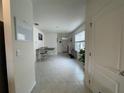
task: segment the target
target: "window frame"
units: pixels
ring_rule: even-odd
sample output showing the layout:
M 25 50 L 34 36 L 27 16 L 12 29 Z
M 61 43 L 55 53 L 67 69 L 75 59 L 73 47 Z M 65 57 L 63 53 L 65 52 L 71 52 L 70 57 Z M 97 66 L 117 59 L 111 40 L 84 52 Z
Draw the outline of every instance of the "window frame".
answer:
M 75 34 L 75 51 L 79 52 L 79 50 L 76 49 L 76 43 L 86 43 L 86 40 L 79 40 L 79 41 L 76 41 L 76 35 L 81 33 L 81 32 L 84 32 L 85 33 L 84 29 L 83 31 L 80 32 Z M 84 34 L 85 35 L 85 34 Z M 85 36 L 84 37 L 85 37 Z M 85 47 L 84 48 L 85 48 Z

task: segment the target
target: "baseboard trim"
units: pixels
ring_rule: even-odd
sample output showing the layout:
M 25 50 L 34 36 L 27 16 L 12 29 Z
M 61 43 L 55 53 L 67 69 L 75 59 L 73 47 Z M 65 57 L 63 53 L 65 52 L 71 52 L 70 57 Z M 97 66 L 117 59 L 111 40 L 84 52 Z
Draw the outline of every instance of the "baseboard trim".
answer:
M 29 92 L 30 93 L 31 93 L 34 88 L 36 85 L 36 81 L 35 81 Z

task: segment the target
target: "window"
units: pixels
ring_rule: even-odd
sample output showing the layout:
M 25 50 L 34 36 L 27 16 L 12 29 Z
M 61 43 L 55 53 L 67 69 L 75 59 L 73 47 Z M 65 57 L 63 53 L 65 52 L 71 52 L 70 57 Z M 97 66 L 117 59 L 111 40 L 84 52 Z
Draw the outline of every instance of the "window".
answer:
M 83 31 L 81 32 L 76 34 L 75 37 L 75 49 L 78 53 L 80 50 L 81 49 L 85 49 L 85 31 Z

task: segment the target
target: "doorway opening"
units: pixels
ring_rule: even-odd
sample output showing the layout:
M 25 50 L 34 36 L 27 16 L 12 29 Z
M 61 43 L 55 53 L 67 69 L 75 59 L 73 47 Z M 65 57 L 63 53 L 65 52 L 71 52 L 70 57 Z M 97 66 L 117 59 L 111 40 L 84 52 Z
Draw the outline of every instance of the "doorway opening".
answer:
M 72 93 L 76 93 L 76 91 L 79 91 L 79 93 L 89 93 L 89 89 L 85 87 L 85 84 L 84 84 L 85 80 L 84 69 L 83 69 L 85 65 L 85 13 L 86 15 L 85 10 L 86 4 L 85 0 L 72 0 L 74 1 L 66 0 L 63 1 L 59 0 L 34 0 L 33 2 L 33 6 L 34 34 L 34 42 L 36 57 L 36 75 L 36 80 L 38 83 L 32 92 L 32 93 L 36 93 L 38 91 L 48 93 L 51 91 L 54 93 Z M 77 85 L 77 89 L 71 87 L 76 87 L 76 82 L 81 82 L 79 83 L 81 84 Z M 39 33 L 42 38 L 42 39 L 39 40 Z M 82 89 L 84 85 L 84 89 Z M 76 6 L 75 8 L 73 7 Z

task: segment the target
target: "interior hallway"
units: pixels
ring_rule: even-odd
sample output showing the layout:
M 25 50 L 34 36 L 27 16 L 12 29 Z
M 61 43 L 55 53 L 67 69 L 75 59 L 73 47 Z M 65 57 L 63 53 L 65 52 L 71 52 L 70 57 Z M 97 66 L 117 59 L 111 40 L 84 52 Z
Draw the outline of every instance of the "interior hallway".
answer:
M 88 88 L 85 87 L 84 80 L 84 74 L 83 70 L 79 64 L 79 63 L 72 59 L 68 58 L 64 56 L 54 56 L 43 62 L 37 62 L 36 65 L 36 81 L 37 83 L 35 87 L 32 92 L 33 93 L 90 93 L 88 89 Z

